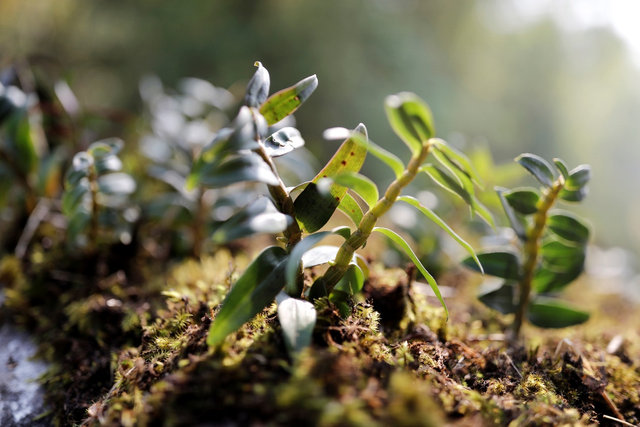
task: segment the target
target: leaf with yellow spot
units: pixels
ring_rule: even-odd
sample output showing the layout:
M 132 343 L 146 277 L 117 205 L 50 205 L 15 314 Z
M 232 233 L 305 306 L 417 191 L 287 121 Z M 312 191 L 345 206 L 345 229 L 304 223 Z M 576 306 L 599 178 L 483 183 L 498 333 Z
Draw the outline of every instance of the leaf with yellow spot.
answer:
M 312 233 L 323 227 L 329 220 L 347 193 L 348 188 L 332 183 L 325 192 L 318 188 L 318 182 L 324 178 L 329 178 L 351 172 L 357 172 L 361 169 L 368 149 L 351 137 L 344 141 L 340 148 L 327 164 L 308 185 L 295 201 L 296 218 L 302 230 L 308 233 Z M 361 124 L 354 131 L 367 137 L 367 131 L 365 126 Z

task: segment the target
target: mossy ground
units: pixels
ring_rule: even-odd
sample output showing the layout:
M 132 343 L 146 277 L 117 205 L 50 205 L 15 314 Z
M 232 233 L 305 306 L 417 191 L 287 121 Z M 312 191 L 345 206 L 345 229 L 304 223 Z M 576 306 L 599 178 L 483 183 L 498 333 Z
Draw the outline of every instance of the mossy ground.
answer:
M 4 320 L 22 325 L 40 339 L 40 355 L 54 364 L 42 380 L 56 425 L 116 426 L 233 425 L 267 426 L 292 425 L 349 426 L 620 425 L 604 416 L 622 418 L 630 424 L 640 424 L 640 345 L 637 315 L 631 306 L 614 298 L 604 301 L 604 309 L 583 327 L 555 331 L 526 329 L 527 347 L 507 347 L 502 332 L 510 320 L 484 308 L 473 299 L 476 284 L 463 271 L 439 277 L 439 283 L 453 288 L 457 296 L 448 301 L 452 317 L 446 322 L 442 308 L 411 286 L 413 270 L 374 268 L 361 299 L 353 302 L 350 315 L 345 318 L 325 299 L 317 303 L 318 319 L 313 345 L 294 362 L 288 358 L 273 305 L 230 337 L 215 351 L 206 348 L 207 330 L 229 286 L 247 264 L 249 258 L 223 250 L 197 261 L 189 259 L 170 264 L 139 255 L 124 263 L 104 255 L 78 260 L 54 255 L 65 252 L 36 246 L 24 262 L 8 256 L 0 262 L 0 278 L 5 294 Z M 574 296 L 589 303 L 589 295 L 583 292 Z M 619 345 L 608 344 L 619 333 Z

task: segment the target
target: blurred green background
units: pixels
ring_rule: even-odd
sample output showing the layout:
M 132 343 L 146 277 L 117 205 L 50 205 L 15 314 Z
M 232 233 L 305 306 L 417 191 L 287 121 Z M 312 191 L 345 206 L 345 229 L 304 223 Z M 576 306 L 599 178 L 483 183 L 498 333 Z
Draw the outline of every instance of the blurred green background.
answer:
M 272 89 L 283 88 L 315 72 L 321 86 L 295 116 L 310 149 L 321 158 L 328 158 L 338 145 L 321 141 L 322 130 L 329 127 L 367 124 L 372 139 L 388 148 L 396 144 L 401 158 L 409 155 L 387 125 L 382 105 L 385 95 L 405 90 L 416 92 L 432 105 L 439 135 L 463 149 L 487 140 L 498 162 L 509 161 L 522 152 L 533 152 L 547 158 L 562 157 L 571 167 L 590 162 L 595 172 L 588 201 L 575 209 L 595 223 L 595 243 L 605 246 L 620 245 L 640 251 L 640 180 L 637 173 L 640 162 L 640 83 L 633 33 L 627 23 L 636 8 L 631 1 L 461 0 L 457 1 L 381 0 L 334 0 L 312 1 L 276 0 L 249 1 L 73 0 L 0 0 L 0 66 L 24 60 L 41 65 L 68 81 L 84 106 L 141 111 L 138 83 L 143 74 L 157 74 L 169 87 L 186 76 L 200 77 L 220 86 L 244 85 L 254 72 L 253 62 L 260 59 L 272 74 Z M 370 163 L 364 173 L 376 173 L 378 164 Z

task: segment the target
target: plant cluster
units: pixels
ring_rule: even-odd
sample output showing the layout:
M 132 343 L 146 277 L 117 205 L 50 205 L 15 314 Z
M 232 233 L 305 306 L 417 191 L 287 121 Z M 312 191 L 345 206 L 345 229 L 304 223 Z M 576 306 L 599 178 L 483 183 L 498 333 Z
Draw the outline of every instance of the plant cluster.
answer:
M 469 204 L 471 211 L 492 224 L 491 214 L 475 197 L 475 187 L 482 184 L 467 158 L 444 141 L 435 137 L 432 114 L 427 105 L 413 93 L 402 93 L 390 97 L 385 101 L 386 112 L 392 127 L 412 152 L 409 165 L 368 139 L 366 128 L 361 124 L 352 131 L 345 129 L 331 129 L 326 133 L 328 138 L 346 138 L 335 154 L 313 180 L 287 188 L 279 175 L 272 158 L 286 155 L 304 143 L 298 130 L 288 127 L 269 135 L 268 128 L 294 112 L 317 87 L 317 78 L 312 76 L 269 97 L 270 78 L 268 72 L 259 62 L 258 69 L 248 85 L 243 107 L 230 126 L 221 130 L 212 143 L 204 147 L 187 180 L 188 187 L 222 188 L 241 182 L 260 182 L 267 185 L 271 198 L 260 198 L 234 215 L 213 232 L 213 241 L 222 242 L 259 233 L 283 233 L 281 240 L 284 246 L 270 246 L 262 251 L 237 281 L 224 302 L 211 327 L 208 343 L 215 346 L 277 298 L 278 313 L 289 348 L 295 353 L 309 344 L 316 317 L 314 306 L 309 302 L 325 296 L 345 311 L 348 298 L 361 290 L 368 268 L 356 251 L 365 245 L 372 232 L 381 232 L 401 247 L 416 265 L 446 310 L 446 306 L 435 281 L 403 238 L 392 230 L 376 226 L 377 221 L 399 200 L 412 205 L 452 236 L 475 258 L 474 250 L 432 211 L 413 197 L 400 194 L 419 173 L 424 172 L 438 184 Z M 377 186 L 359 172 L 368 151 L 392 169 L 396 176 L 381 198 Z M 354 224 L 320 232 L 337 209 L 343 211 Z M 308 287 L 304 280 L 304 269 L 328 263 L 329 268 Z M 340 247 L 316 245 L 328 235 L 339 235 L 345 240 Z M 365 211 L 349 191 L 358 196 L 366 207 Z M 431 153 L 439 165 L 426 162 Z
M 130 175 L 121 171 L 123 165 L 118 155 L 124 144 L 121 140 L 114 138 L 92 143 L 86 151 L 79 152 L 73 158 L 72 164 L 65 177 L 65 191 L 62 198 L 62 211 L 68 219 L 67 236 L 71 243 L 86 246 L 93 250 L 97 248 L 100 242 L 111 243 L 118 240 L 125 244 L 130 244 L 132 237 L 132 228 L 139 215 L 138 209 L 130 204 L 129 197 L 136 189 L 136 183 Z
M 555 170 L 541 157 L 531 154 L 523 154 L 514 160 L 527 170 L 542 186 L 541 191 L 535 188 L 526 187 L 509 190 L 502 188 L 496 189 L 510 224 L 517 237 L 517 242 L 511 247 L 479 253 L 478 257 L 484 268 L 485 273 L 505 280 L 482 290 L 479 299 L 486 305 L 504 314 L 515 314 L 511 338 L 518 339 L 525 317 L 534 325 L 545 328 L 561 328 L 579 324 L 588 320 L 588 314 L 555 297 L 580 275 L 583 271 L 590 231 L 588 226 L 579 216 L 567 211 L 553 209 L 557 202 L 574 203 L 581 202 L 586 196 L 588 191 L 587 184 L 591 176 L 590 165 L 581 165 L 570 171 L 561 159 L 554 159 Z M 463 262 L 471 268 L 477 269 L 474 259 L 468 259 Z

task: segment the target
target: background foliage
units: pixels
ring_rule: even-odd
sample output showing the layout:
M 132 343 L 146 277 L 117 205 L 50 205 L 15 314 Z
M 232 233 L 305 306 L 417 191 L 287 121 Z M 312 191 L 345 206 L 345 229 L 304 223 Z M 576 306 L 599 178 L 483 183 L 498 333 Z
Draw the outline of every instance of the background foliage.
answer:
M 440 134 L 461 148 L 479 138 L 488 140 L 499 163 L 528 150 L 545 157 L 559 156 L 574 164 L 590 162 L 597 177 L 591 188 L 591 195 L 580 211 L 588 210 L 596 225 L 596 242 L 605 246 L 618 244 L 639 249 L 640 228 L 634 218 L 640 210 L 640 181 L 634 166 L 640 157 L 640 130 L 636 118 L 640 109 L 639 73 L 625 45 L 608 27 L 597 26 L 568 31 L 557 25 L 558 20 L 544 13 L 527 17 L 521 12 L 528 2 L 512 0 L 457 1 L 395 1 L 369 0 L 306 2 L 279 0 L 222 2 L 100 1 L 49 0 L 34 2 L 3 0 L 0 5 L 0 66 L 25 58 L 67 79 L 83 105 L 102 110 L 140 111 L 141 107 L 137 87 L 140 76 L 154 72 L 170 86 L 185 76 L 200 77 L 225 87 L 247 83 L 236 81 L 238 75 L 251 76 L 251 64 L 259 58 L 271 71 L 277 88 L 317 72 L 321 88 L 297 116 L 299 128 L 304 129 L 309 148 L 325 160 L 335 148 L 325 150 L 320 137 L 324 128 L 341 125 L 352 127 L 365 117 L 372 139 L 384 146 L 400 143 L 385 123 L 380 105 L 386 94 L 411 89 L 431 103 Z M 384 172 L 377 179 L 386 183 L 392 177 Z M 572 9 L 567 5 L 567 19 L 571 20 Z

